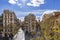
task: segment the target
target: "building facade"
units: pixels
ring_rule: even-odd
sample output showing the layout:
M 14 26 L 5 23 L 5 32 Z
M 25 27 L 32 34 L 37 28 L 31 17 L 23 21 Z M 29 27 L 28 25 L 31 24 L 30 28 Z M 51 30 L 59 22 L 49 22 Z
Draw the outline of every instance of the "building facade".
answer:
M 36 30 L 36 19 L 35 15 L 31 14 L 30 14 L 26 16 L 25 16 L 24 20 L 25 24 L 25 30 L 29 32 L 35 32 Z
M 2 17 L 4 16 L 0 15 L 0 32 L 4 31 L 3 30 L 3 18 Z
M 3 13 L 3 32 L 6 33 L 11 33 L 15 34 L 19 28 L 20 27 L 19 18 L 18 20 L 14 12 L 12 12 L 8 10 L 4 10 Z
M 42 19 L 40 26 L 41 24 L 41 29 L 43 36 L 42 34 L 42 39 L 40 40 L 44 39 L 42 40 L 60 40 L 60 12 L 56 11 L 58 12 L 54 12 L 51 14 L 55 14 L 46 19 L 44 19 L 44 22 Z

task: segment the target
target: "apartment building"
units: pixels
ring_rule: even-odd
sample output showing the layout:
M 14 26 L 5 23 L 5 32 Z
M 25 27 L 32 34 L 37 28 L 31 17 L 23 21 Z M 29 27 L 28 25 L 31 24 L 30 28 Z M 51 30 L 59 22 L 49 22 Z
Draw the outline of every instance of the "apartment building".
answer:
M 36 30 L 36 19 L 35 14 L 34 16 L 31 12 L 29 15 L 25 16 L 24 20 L 25 24 L 25 30 L 29 32 L 35 32 Z
M 11 33 L 15 34 L 19 28 L 20 27 L 19 18 L 18 20 L 14 12 L 8 10 L 4 10 L 3 13 L 3 32 L 6 33 Z

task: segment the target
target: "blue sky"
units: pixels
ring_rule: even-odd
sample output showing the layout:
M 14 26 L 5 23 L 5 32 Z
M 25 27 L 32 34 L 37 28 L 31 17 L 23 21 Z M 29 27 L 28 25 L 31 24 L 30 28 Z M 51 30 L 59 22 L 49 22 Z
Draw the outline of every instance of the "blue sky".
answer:
M 21 19 L 23 19 L 23 17 L 27 15 L 32 12 L 32 13 L 38 17 L 40 17 L 43 13 L 43 12 L 47 11 L 56 10 L 60 10 L 60 0 L 1 0 L 0 3 L 0 13 L 1 15 L 4 9 L 8 9 L 15 12 L 16 16 Z

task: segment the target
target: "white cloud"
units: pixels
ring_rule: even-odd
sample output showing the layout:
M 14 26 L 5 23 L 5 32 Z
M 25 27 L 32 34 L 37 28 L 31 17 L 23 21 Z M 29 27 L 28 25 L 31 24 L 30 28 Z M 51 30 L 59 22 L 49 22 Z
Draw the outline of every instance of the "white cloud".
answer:
M 22 5 L 27 1 L 25 0 L 9 0 L 8 2 L 13 5 L 16 5 L 20 7 L 21 9 Z
M 31 2 L 26 4 L 29 6 L 37 7 L 40 6 L 42 4 L 44 4 L 44 0 L 30 0 Z
M 32 4 L 31 3 L 27 3 L 28 6 L 32 6 Z
M 40 16 L 36 16 L 36 19 L 37 21 L 40 20 Z
M 16 1 L 18 0 L 9 0 L 8 2 L 11 4 L 16 4 Z
M 56 10 L 47 10 L 43 13 L 46 14 L 50 14 L 54 12 L 54 11 L 58 11 Z
M 13 5 L 15 5 L 15 4 L 21 8 L 22 6 L 22 4 L 18 2 L 20 1 L 18 0 L 9 0 L 8 2 Z
M 30 6 L 37 7 L 41 5 L 42 4 L 44 4 L 44 0 L 30 0 L 30 3 L 25 4 L 28 6 Z M 26 3 L 27 0 L 10 0 L 8 1 L 9 3 L 14 5 L 15 3 L 17 6 L 21 6 Z M 22 2 L 22 3 L 21 4 L 21 2 Z
M 21 6 L 23 5 L 19 3 L 16 5 Z
M 19 20 L 24 21 L 24 17 L 20 17 Z

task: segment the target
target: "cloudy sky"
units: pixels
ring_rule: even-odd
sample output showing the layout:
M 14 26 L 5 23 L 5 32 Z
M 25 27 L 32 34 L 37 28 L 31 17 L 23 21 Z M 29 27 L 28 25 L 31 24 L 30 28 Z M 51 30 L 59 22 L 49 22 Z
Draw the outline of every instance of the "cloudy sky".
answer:
M 32 14 L 36 15 L 37 19 L 38 19 L 42 16 L 44 12 L 48 12 L 48 13 L 52 10 L 60 10 L 60 0 L 1 0 L 0 3 L 0 14 L 2 14 L 4 9 L 8 9 L 15 12 L 16 16 L 21 19 L 23 20 L 24 16 L 28 15 L 30 13 L 34 13 Z

